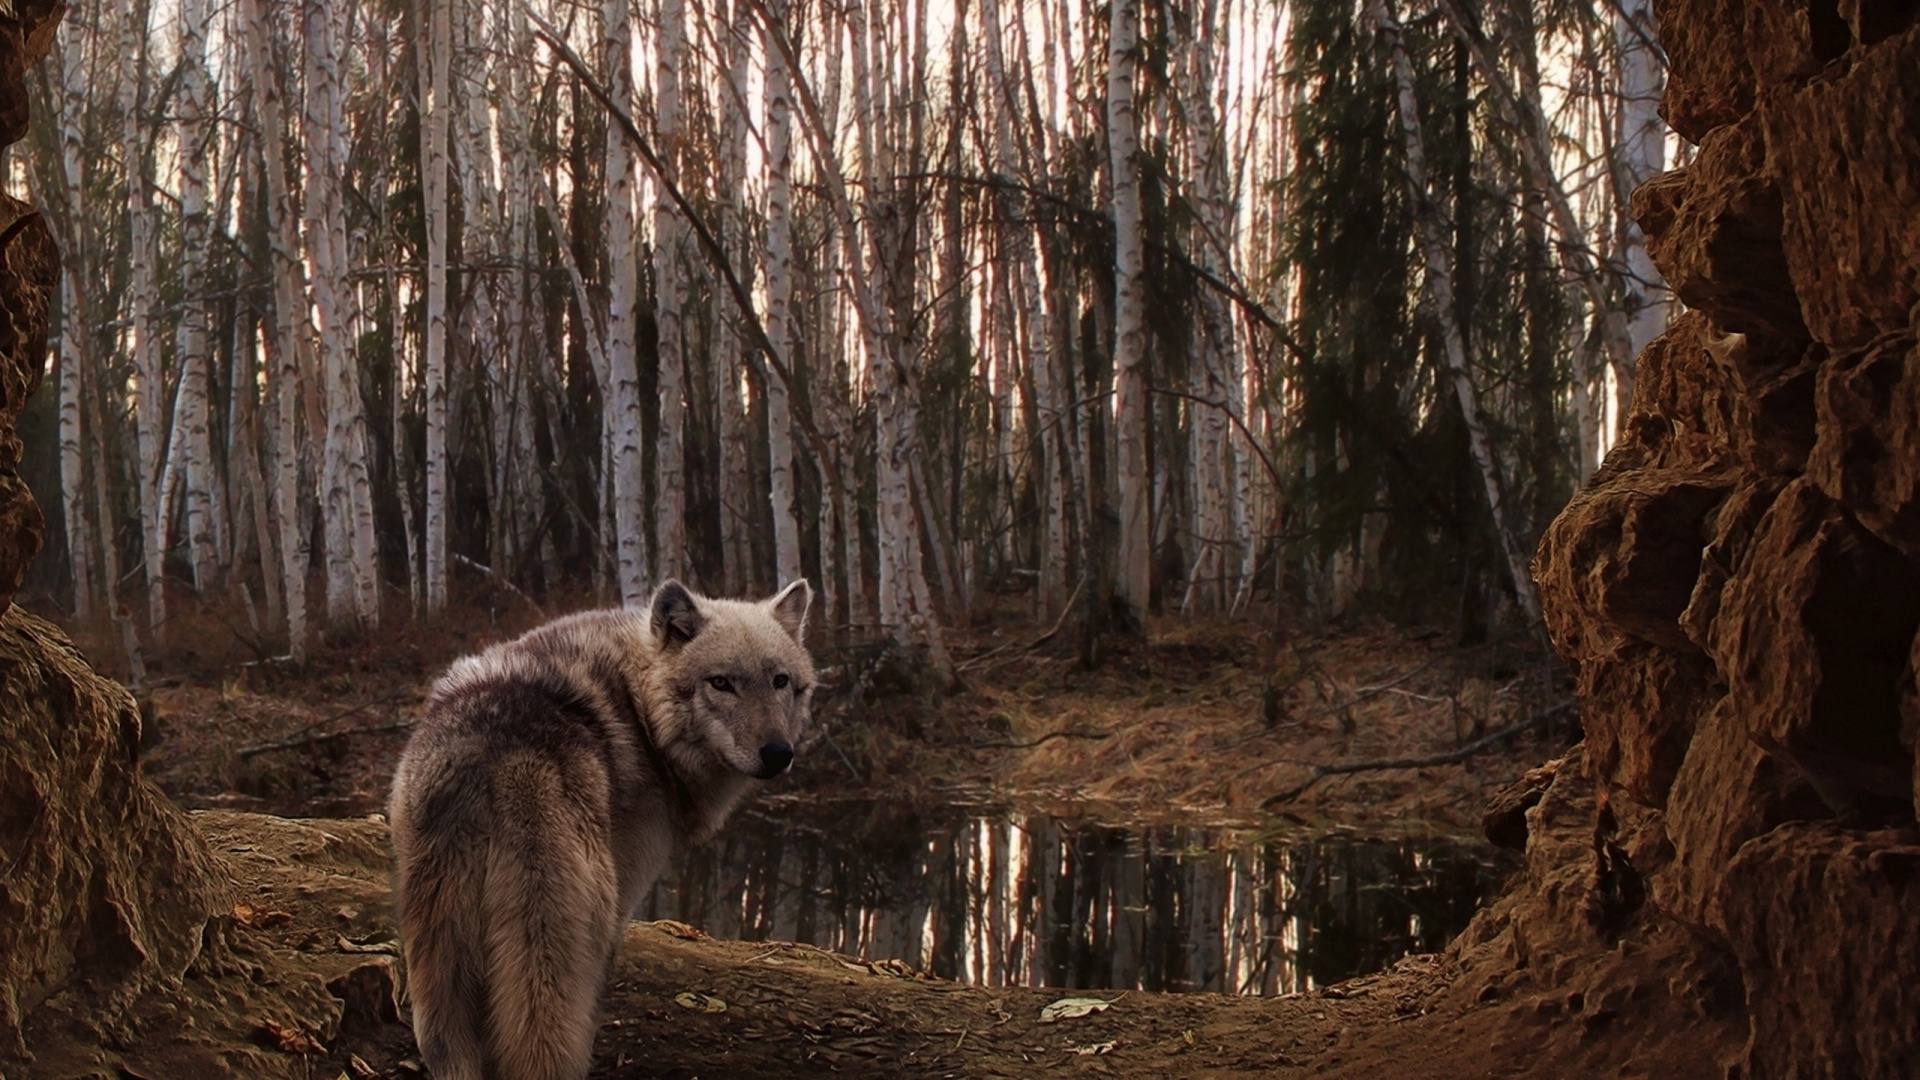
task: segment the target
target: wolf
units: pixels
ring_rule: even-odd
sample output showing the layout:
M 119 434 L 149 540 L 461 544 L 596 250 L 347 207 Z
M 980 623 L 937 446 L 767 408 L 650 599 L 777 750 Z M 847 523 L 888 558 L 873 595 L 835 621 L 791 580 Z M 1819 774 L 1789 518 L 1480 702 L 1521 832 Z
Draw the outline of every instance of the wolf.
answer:
M 389 803 L 400 931 L 416 1039 L 435 1080 L 578 1080 L 589 1069 L 599 997 L 626 921 L 675 853 L 712 835 L 752 783 L 786 773 L 809 712 L 816 674 L 803 641 L 812 588 L 800 579 L 764 602 L 706 598 L 671 580 L 658 587 L 644 608 L 593 611 L 562 618 L 453 664 L 435 687 L 397 767 Z

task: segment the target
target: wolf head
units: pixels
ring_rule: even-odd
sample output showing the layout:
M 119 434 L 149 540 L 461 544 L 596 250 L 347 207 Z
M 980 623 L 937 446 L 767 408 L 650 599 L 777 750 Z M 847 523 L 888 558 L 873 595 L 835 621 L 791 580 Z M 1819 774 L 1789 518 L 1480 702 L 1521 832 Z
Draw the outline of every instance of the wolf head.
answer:
M 678 749 L 690 744 L 740 773 L 768 780 L 785 772 L 793 761 L 793 744 L 808 719 L 815 672 L 803 640 L 812 593 L 806 580 L 796 580 L 766 602 L 702 598 L 674 580 L 660 585 L 650 601 L 648 623 L 653 647 L 650 680 L 663 689 L 678 722 L 666 724 Z

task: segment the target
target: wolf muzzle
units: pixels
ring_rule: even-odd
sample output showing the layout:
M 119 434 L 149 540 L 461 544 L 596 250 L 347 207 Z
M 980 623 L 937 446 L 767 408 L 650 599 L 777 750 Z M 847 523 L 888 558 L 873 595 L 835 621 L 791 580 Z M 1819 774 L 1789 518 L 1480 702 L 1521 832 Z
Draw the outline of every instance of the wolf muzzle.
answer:
M 790 767 L 794 757 L 794 751 L 791 745 L 785 742 L 769 742 L 761 747 L 759 751 L 761 767 L 756 776 L 761 779 L 772 779 L 786 772 Z

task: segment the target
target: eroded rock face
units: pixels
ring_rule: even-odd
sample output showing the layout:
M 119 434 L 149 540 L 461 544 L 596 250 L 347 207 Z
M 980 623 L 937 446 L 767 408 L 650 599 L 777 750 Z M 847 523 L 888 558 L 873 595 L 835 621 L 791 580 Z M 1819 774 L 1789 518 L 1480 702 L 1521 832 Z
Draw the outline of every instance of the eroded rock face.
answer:
M 17 471 L 22 446 L 13 426 L 25 402 L 42 380 L 49 297 L 58 280 L 58 254 L 41 215 L 25 203 L 0 195 L 0 1075 L 57 1075 L 74 1063 L 37 1062 L 23 1032 L 36 1008 L 58 994 L 82 994 L 93 1045 L 112 1040 L 133 1003 L 149 988 L 176 982 L 201 949 L 203 931 L 220 895 L 213 856 L 192 824 L 140 775 L 137 760 L 141 719 L 126 689 L 94 673 L 59 629 L 9 605 L 44 536 L 43 518 Z M 64 7 L 62 0 L 17 0 L 0 11 L 0 145 L 20 140 L 27 126 L 26 71 L 47 54 Z
M 142 717 L 127 689 L 95 673 L 56 627 L 15 607 L 0 617 L 0 815 L 8 824 L 0 838 L 0 1015 L 0 1065 L 27 1050 L 20 1037 L 21 1020 L 46 998 L 83 978 L 110 997 L 126 997 L 155 979 L 178 978 L 200 950 L 202 930 L 219 894 L 212 855 L 187 818 L 139 774 L 137 759 Z
M 1534 565 L 1552 638 L 1579 680 L 1587 738 L 1584 770 L 1560 769 L 1553 784 L 1594 784 L 1599 814 L 1634 823 L 1637 850 L 1621 849 L 1647 888 L 1643 923 L 1685 926 L 1703 951 L 1738 959 L 1750 1038 L 1726 1063 L 1744 1078 L 1909 1075 L 1920 1052 L 1912 989 L 1920 978 L 1920 778 L 1914 756 L 1920 731 L 1920 281 L 1920 5 L 1907 0 L 1829 2 L 1673 0 L 1656 4 L 1672 66 L 1665 115 L 1700 150 L 1693 163 L 1646 186 L 1634 204 L 1657 262 L 1691 310 L 1646 351 L 1624 438 L 1598 475 L 1550 528 Z M 1533 935 L 1566 925 L 1568 871 L 1555 875 L 1529 850 Z M 1589 868 L 1607 863 L 1597 820 L 1595 846 L 1559 853 Z M 1549 791 L 1540 806 L 1570 805 Z
M 39 386 L 44 373 L 49 299 L 58 282 L 59 260 L 50 229 L 36 210 L 20 201 L 0 194 L 0 611 L 4 611 L 45 539 L 44 517 L 17 471 L 23 447 L 14 426 L 28 396 Z M 28 114 L 25 72 L 48 54 L 65 4 L 64 0 L 19 0 L 0 13 L 0 146 L 16 142 L 26 134 Z

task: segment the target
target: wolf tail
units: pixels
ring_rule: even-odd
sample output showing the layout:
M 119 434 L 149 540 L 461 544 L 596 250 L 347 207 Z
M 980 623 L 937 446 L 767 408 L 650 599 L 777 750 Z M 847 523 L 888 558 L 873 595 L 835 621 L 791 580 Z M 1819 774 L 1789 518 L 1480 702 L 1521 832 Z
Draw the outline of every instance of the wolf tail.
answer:
M 597 1025 L 597 1001 L 623 921 L 617 909 L 615 874 L 606 841 L 605 800 L 578 783 L 567 789 L 558 762 L 529 754 L 511 754 L 487 768 L 491 799 L 466 799 L 472 814 L 439 817 L 433 835 L 415 835 L 400 880 L 400 915 L 416 1038 L 435 1080 L 578 1080 L 587 1074 Z
M 597 1003 L 624 920 L 618 909 L 616 876 L 608 840 L 605 793 L 574 772 L 570 788 L 552 759 L 515 755 L 492 768 L 494 823 L 487 848 L 485 888 L 481 897 L 490 1039 L 489 1055 L 499 1080 L 577 1080 L 587 1074 L 597 1027 Z
M 446 834 L 417 834 L 407 846 L 407 856 L 399 862 L 398 887 L 399 918 L 414 1031 L 424 1059 L 437 1080 L 484 1080 L 486 1059 L 485 973 L 475 944 L 479 939 L 484 866 L 471 852 L 461 851 Z

